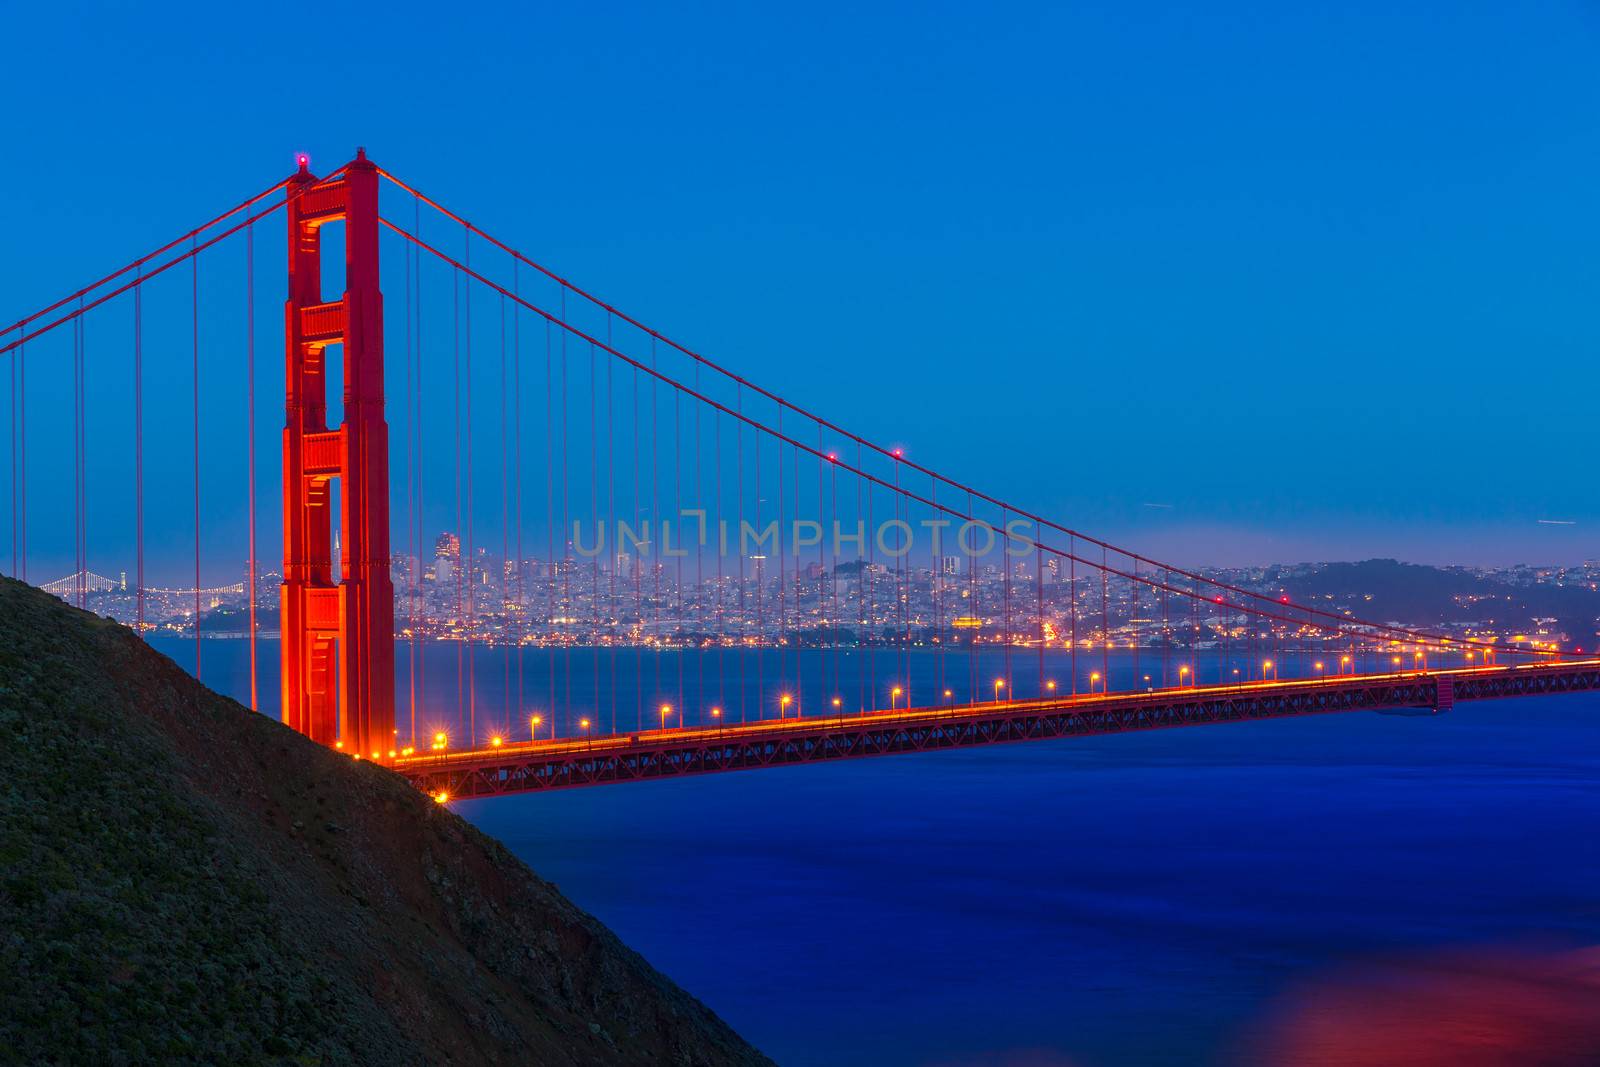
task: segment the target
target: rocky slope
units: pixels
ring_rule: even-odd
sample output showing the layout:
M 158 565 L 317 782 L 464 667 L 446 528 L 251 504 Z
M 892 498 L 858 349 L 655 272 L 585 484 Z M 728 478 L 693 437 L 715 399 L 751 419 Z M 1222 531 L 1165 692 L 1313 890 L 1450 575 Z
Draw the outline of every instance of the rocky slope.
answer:
M 767 1064 L 715 1015 L 556 892 L 498 844 L 380 767 L 342 757 L 206 689 L 123 627 L 81 612 L 18 582 L 0 578 L 0 1063 L 451 1064 Z

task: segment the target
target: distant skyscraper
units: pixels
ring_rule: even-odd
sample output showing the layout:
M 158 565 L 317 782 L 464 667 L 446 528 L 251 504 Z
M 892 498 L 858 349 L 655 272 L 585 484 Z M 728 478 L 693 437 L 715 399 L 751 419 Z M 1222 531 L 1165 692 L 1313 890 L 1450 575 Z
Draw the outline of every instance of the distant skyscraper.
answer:
M 459 539 L 456 535 L 447 532 L 441 534 L 436 543 L 435 572 L 435 580 L 440 583 L 453 582 L 456 569 L 459 565 L 461 548 Z

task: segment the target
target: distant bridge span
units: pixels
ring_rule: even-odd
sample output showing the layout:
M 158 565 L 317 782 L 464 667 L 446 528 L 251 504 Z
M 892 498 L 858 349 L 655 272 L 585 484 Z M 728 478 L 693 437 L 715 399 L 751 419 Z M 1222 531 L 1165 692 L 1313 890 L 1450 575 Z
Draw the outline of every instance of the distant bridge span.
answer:
M 394 767 L 414 784 L 440 801 L 679 777 L 1013 742 L 1353 711 L 1416 707 L 1448 712 L 1457 701 L 1600 690 L 1600 658 L 1585 661 L 1335 677 L 1038 700 L 1005 701 L 866 714 L 769 721 L 720 727 L 691 727 L 547 742 L 527 742 L 398 759 Z

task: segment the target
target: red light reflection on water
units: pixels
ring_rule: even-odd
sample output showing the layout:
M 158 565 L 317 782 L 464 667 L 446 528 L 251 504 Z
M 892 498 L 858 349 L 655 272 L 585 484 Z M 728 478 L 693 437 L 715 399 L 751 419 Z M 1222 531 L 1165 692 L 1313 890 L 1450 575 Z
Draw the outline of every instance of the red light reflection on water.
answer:
M 1308 982 L 1283 998 L 1267 1021 L 1250 1036 L 1239 1060 L 1262 1067 L 1524 1067 L 1576 1067 L 1600 1063 L 1600 948 L 1556 952 L 1509 948 L 1493 948 L 1354 965 Z

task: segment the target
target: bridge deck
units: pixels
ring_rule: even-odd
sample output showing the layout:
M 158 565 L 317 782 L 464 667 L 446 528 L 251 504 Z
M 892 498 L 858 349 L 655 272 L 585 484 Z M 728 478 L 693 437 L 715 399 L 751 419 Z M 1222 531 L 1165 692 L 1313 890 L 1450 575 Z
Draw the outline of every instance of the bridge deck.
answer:
M 923 708 L 845 716 L 784 719 L 716 727 L 685 727 L 579 739 L 507 744 L 497 747 L 398 758 L 392 765 L 418 787 L 441 799 L 497 795 L 999 743 L 1336 712 L 1410 707 L 1435 708 L 1466 700 L 1600 689 L 1600 659 L 1557 663 L 1484 667 L 1243 684 Z

